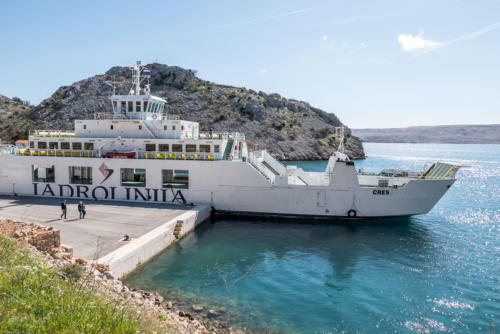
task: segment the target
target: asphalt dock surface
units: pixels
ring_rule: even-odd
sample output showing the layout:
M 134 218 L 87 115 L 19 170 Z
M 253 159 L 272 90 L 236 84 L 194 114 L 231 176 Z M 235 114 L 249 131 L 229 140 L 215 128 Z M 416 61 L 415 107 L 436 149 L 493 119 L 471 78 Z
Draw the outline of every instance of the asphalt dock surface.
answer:
M 26 197 L 0 196 L 0 216 L 25 222 L 32 222 L 47 226 L 52 226 L 60 231 L 62 244 L 74 247 L 74 258 L 97 259 L 119 248 L 125 244 L 122 240 L 125 234 L 135 239 L 174 218 L 194 208 L 175 204 L 156 204 L 129 202 L 91 201 L 84 201 L 87 213 L 84 219 L 79 219 L 78 204 L 79 200 L 73 199 L 67 200 L 67 219 L 60 219 L 61 211 L 61 199 Z

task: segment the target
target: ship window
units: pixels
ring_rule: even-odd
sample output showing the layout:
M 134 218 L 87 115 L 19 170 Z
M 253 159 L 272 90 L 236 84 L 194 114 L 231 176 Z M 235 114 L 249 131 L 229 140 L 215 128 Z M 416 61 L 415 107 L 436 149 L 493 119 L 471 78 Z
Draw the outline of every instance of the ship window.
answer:
M 38 142 L 38 148 L 41 149 L 46 149 L 47 147 L 47 143 L 45 142 Z
M 61 149 L 70 149 L 70 143 L 68 142 L 61 142 L 60 145 Z
M 162 170 L 162 186 L 165 188 L 169 187 L 176 188 L 189 189 L 189 170 L 176 170 L 168 169 L 166 170 Z
M 210 145 L 201 145 L 200 143 L 199 147 L 199 151 L 202 152 L 210 152 L 211 150 Z
M 116 110 L 117 108 L 117 102 L 115 101 L 113 101 L 113 111 L 116 112 L 118 111 Z
M 94 148 L 94 144 L 92 143 L 84 143 L 84 150 L 93 150 Z
M 92 167 L 91 167 L 70 166 L 70 183 L 73 184 L 92 184 Z
M 87 128 L 85 123 L 83 126 L 84 131 L 86 128 Z
M 82 144 L 77 142 L 73 142 L 72 145 L 72 149 L 75 150 L 81 150 L 82 148 Z
M 196 152 L 196 145 L 191 144 L 187 144 L 186 147 L 186 152 Z
M 132 101 L 128 101 L 128 112 L 132 112 L 133 110 L 133 103 Z
M 58 142 L 49 142 L 49 149 L 57 149 L 58 147 Z
M 144 103 L 143 110 L 146 111 L 147 111 L 148 102 L 146 101 L 144 101 Z
M 136 101 L 136 112 L 140 112 L 141 110 L 141 103 L 140 101 Z
M 159 144 L 159 151 L 164 152 L 168 152 L 169 150 L 169 144 Z
M 32 148 L 36 147 L 34 146 L 34 142 L 32 141 L 29 142 L 29 147 Z
M 145 147 L 146 151 L 156 151 L 156 144 L 146 144 Z
M 110 125 L 110 129 L 113 130 L 114 128 L 114 126 L 112 125 Z
M 33 173 L 33 182 L 42 182 L 51 183 L 55 182 L 55 170 L 54 166 L 46 167 L 42 167 L 37 165 L 33 165 L 32 167 Z
M 127 102 L 123 101 L 121 103 L 121 113 L 125 113 L 126 111 L 126 103 Z
M 140 130 L 142 130 L 142 125 L 139 125 L 138 128 Z
M 172 127 L 173 132 L 174 131 L 176 130 L 176 126 L 174 124 Z
M 135 168 L 121 168 L 121 185 L 123 186 L 140 187 L 145 187 L 146 185 L 146 171 L 145 169 Z
M 219 153 L 220 151 L 220 145 L 214 145 L 214 153 Z
M 167 130 L 167 125 L 164 125 L 164 130 Z
M 172 151 L 175 152 L 180 152 L 184 151 L 182 149 L 182 144 L 172 144 Z

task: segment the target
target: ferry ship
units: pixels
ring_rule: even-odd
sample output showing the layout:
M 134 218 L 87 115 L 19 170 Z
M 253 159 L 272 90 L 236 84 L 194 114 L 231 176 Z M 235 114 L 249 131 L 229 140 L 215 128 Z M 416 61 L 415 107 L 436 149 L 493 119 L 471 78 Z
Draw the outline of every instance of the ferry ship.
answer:
M 429 212 L 455 181 L 455 175 L 460 166 L 436 162 L 428 170 L 418 171 L 384 170 L 376 175 L 356 170 L 354 162 L 343 152 L 344 128 L 337 128 L 339 144 L 337 152 L 331 156 L 324 172 L 308 172 L 296 166 L 284 165 L 265 150 L 251 152 L 243 134 L 236 132 L 202 132 L 197 122 L 187 121 L 163 111 L 167 100 L 150 94 L 150 70 L 137 62 L 132 69 L 131 88 L 128 95 L 111 95 L 112 113 L 103 112 L 95 113 L 93 119 L 75 120 L 74 131 L 52 130 L 37 130 L 29 134 L 29 140 L 1 147 L 0 162 L 0 194 L 97 200 L 136 201 L 163 203 L 209 203 L 216 212 L 249 215 L 327 218 L 368 218 L 417 215 Z

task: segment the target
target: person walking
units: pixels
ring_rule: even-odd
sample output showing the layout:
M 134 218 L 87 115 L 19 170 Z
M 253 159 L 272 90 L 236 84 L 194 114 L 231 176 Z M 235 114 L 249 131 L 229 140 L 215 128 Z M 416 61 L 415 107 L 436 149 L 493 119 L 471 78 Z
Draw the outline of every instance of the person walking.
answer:
M 62 212 L 60 218 L 61 219 L 63 219 L 63 216 L 65 220 L 66 218 L 67 208 L 66 204 L 66 200 L 63 200 L 61 203 L 61 208 Z
M 79 215 L 80 219 L 84 219 L 85 218 L 86 210 L 85 206 L 83 202 L 84 201 L 80 201 L 78 205 L 78 207 Z

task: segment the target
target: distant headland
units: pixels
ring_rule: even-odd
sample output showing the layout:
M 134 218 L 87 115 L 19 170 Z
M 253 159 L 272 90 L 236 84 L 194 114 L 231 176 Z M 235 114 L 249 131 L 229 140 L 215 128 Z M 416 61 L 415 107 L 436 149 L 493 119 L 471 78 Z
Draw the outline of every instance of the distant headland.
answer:
M 364 142 L 393 143 L 439 143 L 462 144 L 500 144 L 500 124 L 491 124 L 487 125 L 449 125 L 427 126 L 417 126 L 401 128 L 362 129 L 352 129 L 353 135 L 358 137 Z

